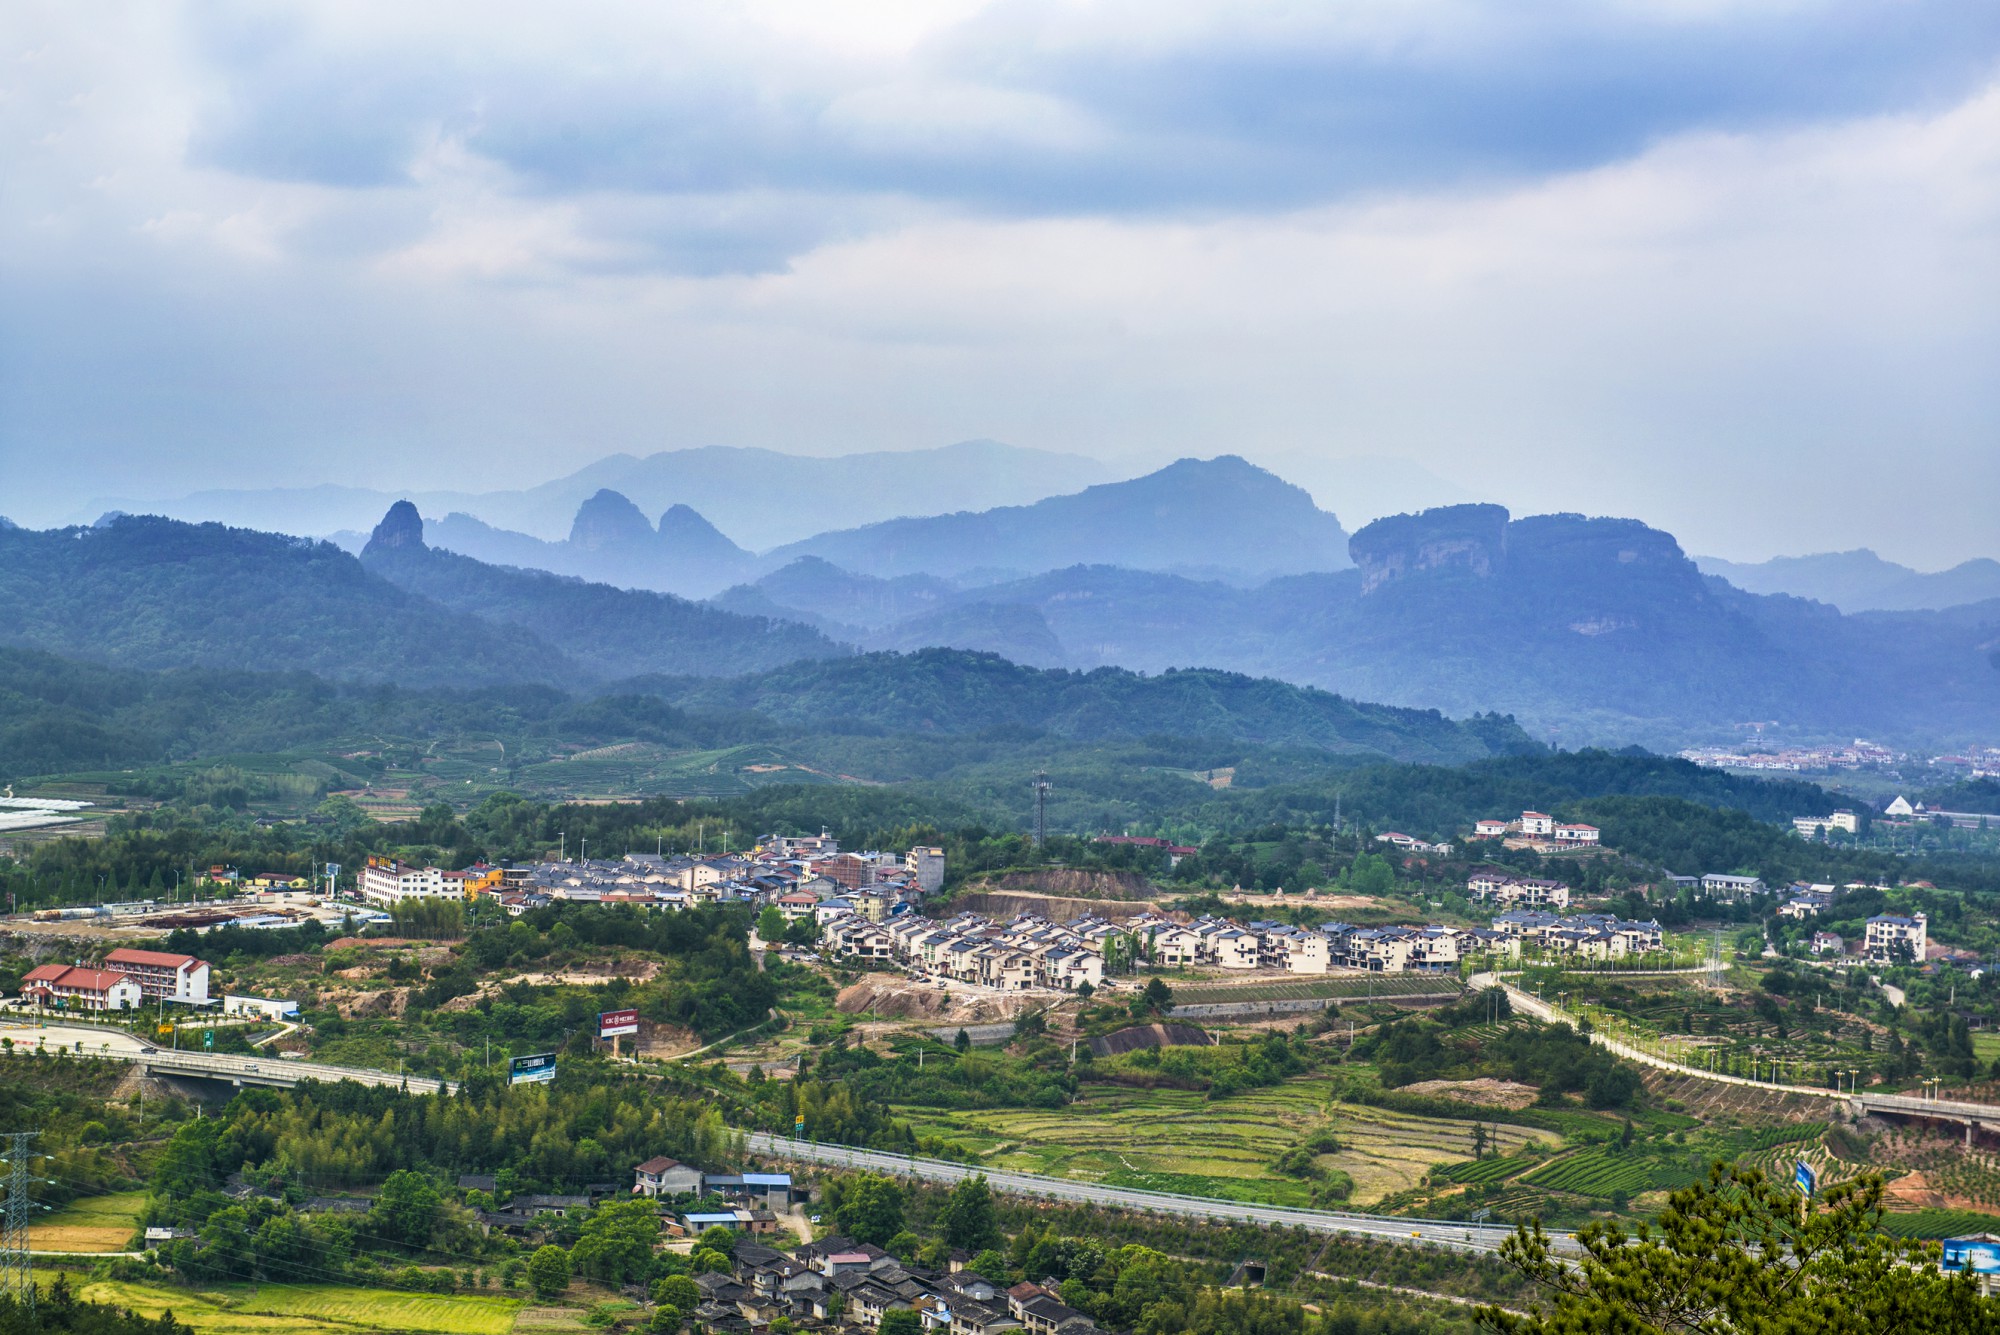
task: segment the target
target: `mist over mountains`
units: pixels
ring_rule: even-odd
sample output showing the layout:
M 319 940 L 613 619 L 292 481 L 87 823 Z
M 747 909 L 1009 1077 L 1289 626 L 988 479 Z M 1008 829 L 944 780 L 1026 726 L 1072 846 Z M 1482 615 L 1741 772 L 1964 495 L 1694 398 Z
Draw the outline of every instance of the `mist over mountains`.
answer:
M 312 536 L 353 533 L 355 549 L 392 502 L 410 499 L 427 518 L 462 512 L 489 526 L 552 542 L 563 540 L 579 507 L 601 490 L 617 491 L 652 516 L 678 504 L 693 507 L 724 531 L 765 548 L 826 531 L 903 516 L 1023 504 L 1115 478 L 1121 472 L 1093 458 L 977 440 L 934 448 L 821 457 L 765 449 L 715 446 L 673 450 L 643 456 L 612 454 L 544 484 L 513 490 L 394 490 L 349 486 L 208 490 L 169 500 L 101 499 L 88 508 L 90 519 L 108 509 Z
M 1790 594 L 1826 603 L 1846 612 L 1938 610 L 2000 598 L 2000 562 L 1985 557 L 1969 560 L 1942 572 L 1922 572 L 1885 559 L 1864 548 L 1846 552 L 1775 558 L 1761 563 L 1737 563 L 1710 557 L 1696 557 L 1699 568 L 1749 592 Z
M 836 694 L 854 695 L 854 673 L 879 676 L 918 727 L 926 712 L 894 655 L 941 649 L 996 656 L 1024 669 L 1060 672 L 1214 670 L 1454 717 L 1510 714 L 1543 740 L 1676 747 L 1747 721 L 1775 722 L 1799 735 L 1953 739 L 2000 730 L 2000 600 L 1930 610 L 1846 612 L 1825 602 L 1743 589 L 1698 567 L 1670 535 L 1631 519 L 1511 514 L 1499 505 L 1465 504 L 1388 517 L 1349 534 L 1301 488 L 1230 455 L 1024 504 L 847 526 L 753 553 L 684 502 L 655 513 L 610 487 L 584 495 L 556 541 L 456 513 L 427 522 L 408 501 L 391 506 L 357 558 L 322 542 L 132 516 L 82 530 L 0 530 L 0 610 L 10 617 L 0 642 L 146 669 L 260 663 L 411 686 L 525 681 L 595 691 L 622 680 L 747 679 L 862 656 Z M 975 672 L 955 678 L 966 691 L 991 686 Z M 752 708 L 780 713 L 767 687 Z M 1977 562 L 1959 581 L 1979 592 Z

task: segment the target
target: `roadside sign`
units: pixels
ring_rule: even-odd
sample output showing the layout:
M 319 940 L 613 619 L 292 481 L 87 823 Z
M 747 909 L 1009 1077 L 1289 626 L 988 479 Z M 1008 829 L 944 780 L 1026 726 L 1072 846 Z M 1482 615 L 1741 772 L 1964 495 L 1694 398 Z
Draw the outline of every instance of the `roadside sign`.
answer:
M 161 1036 L 166 1036 L 171 1034 L 174 1029 L 173 1025 L 165 1023 L 158 1024 L 157 1034 Z
M 204 1030 L 203 1038 L 204 1048 L 212 1050 L 214 1046 L 214 1030 Z
M 324 879 L 330 882 L 337 880 L 341 869 L 341 863 L 328 862 L 324 866 Z
M 600 1013 L 599 1019 L 598 1038 L 605 1040 L 624 1035 L 632 1035 L 638 1032 L 638 1013 L 636 1009 L 624 1009 Z
M 1809 1197 L 1814 1196 L 1816 1189 L 1816 1175 L 1812 1167 L 1805 1160 L 1796 1161 L 1795 1170 L 1795 1183 L 1803 1193 Z
M 1966 1270 L 1978 1275 L 2000 1274 L 2000 1240 L 1990 1235 L 1947 1239 L 1942 1242 L 1941 1269 L 1947 1272 Z
M 510 1058 L 509 1075 L 509 1084 L 548 1082 L 556 1078 L 557 1060 L 555 1052 Z
M 803 1138 L 805 1126 L 805 1118 L 802 1112 L 795 1116 L 795 1138 Z

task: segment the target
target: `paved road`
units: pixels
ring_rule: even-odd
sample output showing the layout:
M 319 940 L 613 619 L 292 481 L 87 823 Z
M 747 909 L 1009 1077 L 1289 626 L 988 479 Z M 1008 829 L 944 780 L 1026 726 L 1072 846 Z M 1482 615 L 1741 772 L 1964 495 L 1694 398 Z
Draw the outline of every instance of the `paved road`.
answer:
M 84 1055 L 135 1062 L 152 1073 L 222 1080 L 230 1083 L 290 1087 L 308 1079 L 331 1082 L 345 1079 L 372 1086 L 407 1087 L 411 1093 L 434 1094 L 447 1083 L 431 1077 L 262 1056 L 252 1057 L 155 1047 L 124 1031 L 87 1025 L 50 1024 L 38 1029 L 31 1025 L 0 1025 L 0 1037 L 11 1038 L 17 1050 L 36 1047 L 61 1048 Z
M 1757 1080 L 1715 1072 L 1667 1059 L 1614 1038 L 1597 1029 L 1590 1034 L 1592 1042 L 1628 1060 L 1669 1072 L 1708 1081 L 1782 1093 L 1845 1100 L 1846 1095 L 1824 1087 L 1802 1086 Z M 1489 974 L 1479 974 L 1469 981 L 1474 988 L 1502 985 L 1516 1011 L 1547 1021 L 1573 1022 L 1573 1018 L 1559 1008 Z
M 1316 1233 L 1353 1234 L 1406 1243 L 1423 1242 L 1464 1251 L 1493 1252 L 1514 1231 L 1508 1227 L 1278 1207 L 1127 1188 L 1029 1174 L 997 1171 L 950 1162 L 788 1139 L 752 1131 L 746 1138 L 752 1153 L 817 1164 L 868 1170 L 948 1183 L 983 1173 L 992 1189 L 1016 1195 L 1169 1214 L 1222 1222 L 1243 1222 L 1275 1227 L 1300 1227 Z M 1572 1235 L 1555 1235 L 1559 1247 L 1573 1249 Z

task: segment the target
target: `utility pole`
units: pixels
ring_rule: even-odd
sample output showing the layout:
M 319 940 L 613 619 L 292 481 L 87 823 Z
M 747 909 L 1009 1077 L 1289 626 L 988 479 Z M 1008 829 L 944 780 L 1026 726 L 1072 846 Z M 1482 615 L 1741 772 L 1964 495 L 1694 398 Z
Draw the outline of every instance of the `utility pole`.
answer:
M 32 1203 L 29 1196 L 29 1145 L 39 1132 L 13 1132 L 6 1136 L 9 1167 L 7 1178 L 8 1193 L 5 1203 L 4 1232 L 0 1232 L 0 1292 L 11 1293 L 22 1309 L 31 1314 L 35 1311 L 36 1292 L 33 1278 L 28 1221 Z
M 1038 853 L 1044 849 L 1046 837 L 1046 802 L 1051 786 L 1047 780 L 1045 771 L 1038 770 L 1033 785 L 1036 806 L 1035 827 L 1035 846 Z

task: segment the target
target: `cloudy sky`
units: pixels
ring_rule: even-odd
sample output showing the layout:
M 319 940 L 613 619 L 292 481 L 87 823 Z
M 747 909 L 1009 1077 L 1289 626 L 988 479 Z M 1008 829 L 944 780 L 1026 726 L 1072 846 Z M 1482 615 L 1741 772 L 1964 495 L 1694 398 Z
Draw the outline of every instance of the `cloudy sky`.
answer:
M 1636 515 L 1677 532 L 1689 549 L 1740 558 L 1866 545 L 1927 568 L 2000 549 L 2000 9 L 1969 0 L 1230 0 L 748 0 L 744 3 L 18 3 L 0 20 L 0 512 L 36 524 L 70 518 L 92 498 L 323 482 L 477 490 L 534 483 L 611 452 L 740 443 L 822 454 L 989 438 L 1132 463 L 1236 451 L 1294 478 L 1341 513 L 1343 460 L 1390 457 L 1517 508 Z

